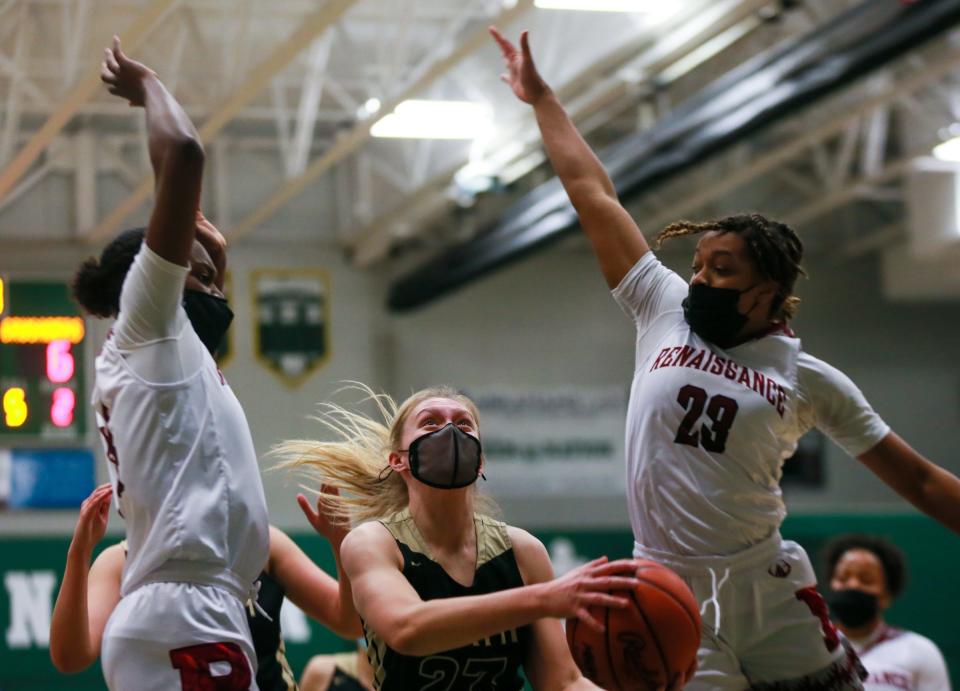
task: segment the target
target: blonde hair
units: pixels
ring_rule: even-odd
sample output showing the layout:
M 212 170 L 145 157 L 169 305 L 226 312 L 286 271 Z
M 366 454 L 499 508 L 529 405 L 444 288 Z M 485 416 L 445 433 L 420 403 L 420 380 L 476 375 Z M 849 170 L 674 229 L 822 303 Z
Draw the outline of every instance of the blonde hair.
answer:
M 313 418 L 339 439 L 334 441 L 290 440 L 279 443 L 270 451 L 271 455 L 281 459 L 275 468 L 293 471 L 316 483 L 315 487 L 303 486 L 318 492 L 320 486 L 325 485 L 339 489 L 339 495 L 319 494 L 320 501 L 335 521 L 352 525 L 389 516 L 406 508 L 409 500 L 406 484 L 400 476 L 389 469 L 388 460 L 390 453 L 402 450 L 401 440 L 404 423 L 416 406 L 427 399 L 440 398 L 456 401 L 468 409 L 479 427 L 479 413 L 475 404 L 470 398 L 449 386 L 429 387 L 416 392 L 399 404 L 389 395 L 375 392 L 364 384 L 355 382 L 344 388 L 363 393 L 360 403 L 369 402 L 375 408 L 378 419 L 364 415 L 332 402 L 322 403 L 320 413 Z M 488 496 L 476 496 L 477 508 L 484 513 L 497 513 L 497 506 Z

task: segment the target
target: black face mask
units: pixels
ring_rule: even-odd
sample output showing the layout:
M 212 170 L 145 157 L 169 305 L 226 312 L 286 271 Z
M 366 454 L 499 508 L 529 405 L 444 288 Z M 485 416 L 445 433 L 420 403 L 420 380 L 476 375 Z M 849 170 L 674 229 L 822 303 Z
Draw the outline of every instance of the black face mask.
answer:
M 841 624 L 850 628 L 859 628 L 873 621 L 879 615 L 879 600 L 875 595 L 856 589 L 845 589 L 830 592 L 827 599 L 832 613 Z
M 477 438 L 460 430 L 452 422 L 437 431 L 420 436 L 410 444 L 409 457 L 411 474 L 419 481 L 434 488 L 445 489 L 456 489 L 466 487 L 474 483 L 479 476 L 481 461 L 481 444 Z
M 222 342 L 223 338 L 233 319 L 234 315 L 226 300 L 203 292 L 185 288 L 183 299 L 183 306 L 194 330 L 211 355 L 215 355 Z
M 737 308 L 740 296 L 756 287 L 755 285 L 741 291 L 733 288 L 718 288 L 698 283 L 690 284 L 688 295 L 682 302 L 684 317 L 691 329 L 703 339 L 722 347 L 731 345 L 740 331 L 747 322 L 747 315 L 741 314 Z

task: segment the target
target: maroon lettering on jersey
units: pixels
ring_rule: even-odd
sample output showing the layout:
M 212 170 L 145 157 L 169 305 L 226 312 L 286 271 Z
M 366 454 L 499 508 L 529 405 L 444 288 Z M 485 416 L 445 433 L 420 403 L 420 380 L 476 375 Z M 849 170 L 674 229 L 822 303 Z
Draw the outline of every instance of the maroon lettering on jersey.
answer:
M 772 405 L 776 405 L 776 396 L 777 383 L 771 379 L 767 379 L 767 386 L 765 396 L 768 402 Z
M 703 363 L 704 358 L 706 351 L 702 350 L 698 351 L 697 355 L 688 362 L 686 366 L 693 368 L 700 369 Z
M 814 586 L 798 590 L 795 594 L 796 598 L 807 605 L 813 615 L 819 619 L 825 645 L 828 651 L 832 652 L 838 648 L 840 644 L 839 635 L 836 628 L 830 619 L 826 602 Z
M 681 346 L 677 346 L 672 348 L 670 354 L 666 360 L 664 361 L 662 366 L 673 366 L 676 362 L 677 357 L 684 348 Z
M 708 355 L 707 360 L 703 367 L 701 369 L 706 372 L 710 370 L 715 356 L 711 351 L 708 351 Z
M 724 376 L 729 380 L 734 381 L 737 376 L 737 369 L 738 365 L 731 360 L 726 361 L 726 366 L 724 370 Z
M 709 372 L 715 375 L 719 375 L 723 372 L 726 362 L 725 358 L 718 356 L 717 355 L 714 361 L 710 368 Z
M 124 486 L 119 477 L 120 470 L 118 457 L 112 432 L 108 426 L 110 416 L 109 410 L 105 405 L 101 404 L 100 412 L 105 424 L 99 427 L 99 431 L 103 439 L 106 446 L 105 454 L 108 460 L 115 466 L 117 474 L 117 497 L 119 501 L 124 491 Z
M 692 368 L 728 379 L 761 396 L 783 417 L 787 395 L 787 390 L 771 377 L 751 368 L 715 354 L 711 350 L 685 345 L 662 348 L 653 362 L 649 371 L 672 367 L 681 367 Z
M 181 685 L 184 691 L 249 691 L 252 679 L 249 663 L 241 648 L 235 642 L 201 644 L 174 649 L 169 652 L 172 666 L 180 672 Z M 211 670 L 212 663 L 227 663 L 231 669 L 228 674 L 214 676 Z
M 663 362 L 667 355 L 671 349 L 669 348 L 664 348 L 658 355 L 650 369 L 652 371 L 659 368 L 663 366 Z
M 755 371 L 753 375 L 753 380 L 752 387 L 753 391 L 761 395 L 764 395 L 766 384 L 766 377 L 761 373 Z
M 678 358 L 673 364 L 677 366 L 685 366 L 687 362 L 690 358 L 695 350 L 692 346 L 686 346 L 685 344 L 682 348 Z

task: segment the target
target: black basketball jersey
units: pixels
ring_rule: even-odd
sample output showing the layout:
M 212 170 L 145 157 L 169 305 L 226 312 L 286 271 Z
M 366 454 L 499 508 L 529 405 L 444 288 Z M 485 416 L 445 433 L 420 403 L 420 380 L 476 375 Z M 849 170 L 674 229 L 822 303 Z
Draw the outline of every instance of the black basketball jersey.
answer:
M 269 615 L 270 620 L 257 611 L 250 602 L 247 606 L 247 614 L 258 665 L 256 681 L 260 691 L 296 691 L 298 688 L 295 677 L 285 656 L 285 649 L 280 626 L 280 613 L 284 598 L 285 591 L 281 584 L 264 570 L 258 578 L 259 588 L 257 602 L 261 609 Z
M 523 681 L 520 672 L 531 637 L 530 626 L 503 632 L 460 648 L 422 657 L 402 655 L 393 650 L 364 622 L 368 658 L 374 671 L 374 688 L 380 691 L 415 691 L 427 688 L 448 691 L 502 689 L 510 691 L 523 689 Z M 467 588 L 450 577 L 438 563 L 430 558 L 426 545 L 408 511 L 405 510 L 381 522 L 395 538 L 404 559 L 403 574 L 423 600 L 491 593 L 524 585 L 505 524 L 477 513 L 474 518 L 477 541 L 477 567 L 473 584 Z

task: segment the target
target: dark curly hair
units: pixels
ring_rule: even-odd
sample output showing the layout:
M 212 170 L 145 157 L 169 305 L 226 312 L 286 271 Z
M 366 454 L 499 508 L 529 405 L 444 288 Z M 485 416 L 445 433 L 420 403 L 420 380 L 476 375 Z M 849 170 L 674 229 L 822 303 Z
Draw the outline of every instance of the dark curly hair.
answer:
M 881 538 L 866 534 L 848 534 L 836 538 L 828 543 L 824 549 L 824 561 L 827 567 L 827 578 L 831 577 L 841 557 L 848 551 L 858 549 L 867 551 L 875 555 L 881 564 L 887 589 L 893 598 L 899 597 L 907 583 L 907 571 L 905 558 L 901 550 L 891 543 Z
M 795 316 L 800 300 L 793 293 L 797 278 L 801 275 L 806 275 L 800 264 L 803 256 L 803 245 L 797 234 L 788 226 L 755 213 L 729 216 L 721 219 L 699 223 L 680 221 L 667 226 L 656 237 L 654 246 L 658 250 L 664 240 L 676 237 L 694 235 L 711 231 L 738 233 L 743 237 L 753 262 L 764 279 L 775 281 L 780 288 L 771 308 L 771 317 L 788 321 Z
M 119 311 L 120 292 L 127 273 L 144 240 L 146 228 L 136 228 L 123 231 L 105 247 L 99 258 L 90 257 L 83 262 L 74 274 L 71 286 L 73 296 L 85 311 L 97 317 L 107 318 L 115 316 Z

